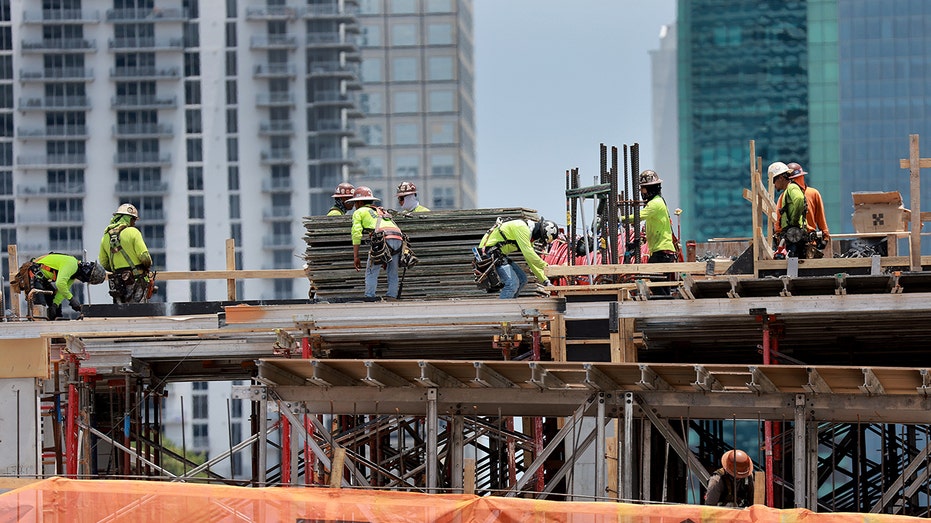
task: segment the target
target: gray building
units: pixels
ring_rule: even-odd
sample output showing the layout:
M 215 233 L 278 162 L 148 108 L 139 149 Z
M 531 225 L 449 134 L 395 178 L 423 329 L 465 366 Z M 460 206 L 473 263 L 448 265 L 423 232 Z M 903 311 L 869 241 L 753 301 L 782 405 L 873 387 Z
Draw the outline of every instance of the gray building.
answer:
M 362 0 L 359 16 L 363 91 L 359 102 L 365 116 L 359 124 L 360 134 L 367 146 L 357 152 L 363 172 L 349 180 L 355 184 L 370 186 L 386 207 L 398 207 L 394 195 L 399 182 L 409 181 L 417 185 L 420 202 L 434 210 L 476 207 L 475 126 L 472 0 Z
M 236 266 L 243 269 L 290 269 L 302 266 L 304 216 L 325 214 L 332 203 L 331 195 L 338 182 L 369 183 L 379 194 L 393 193 L 399 179 L 410 179 L 420 187 L 421 202 L 438 209 L 475 206 L 474 133 L 471 2 L 447 0 L 360 2 L 353 0 L 271 0 L 263 4 L 232 0 L 206 3 L 198 0 L 0 0 L 0 144 L 0 235 L 5 274 L 9 266 L 6 244 L 17 243 L 20 261 L 52 250 L 96 259 L 105 226 L 120 203 L 131 202 L 140 209 L 139 225 L 159 271 L 195 271 L 226 268 L 225 239 L 234 238 Z M 226 281 L 162 281 L 156 299 L 176 302 L 226 299 Z M 238 281 L 238 296 L 245 299 L 283 299 L 307 297 L 306 279 L 252 280 Z M 90 288 L 93 303 L 110 302 L 104 285 Z M 368 79 L 364 92 L 359 73 L 364 70 Z

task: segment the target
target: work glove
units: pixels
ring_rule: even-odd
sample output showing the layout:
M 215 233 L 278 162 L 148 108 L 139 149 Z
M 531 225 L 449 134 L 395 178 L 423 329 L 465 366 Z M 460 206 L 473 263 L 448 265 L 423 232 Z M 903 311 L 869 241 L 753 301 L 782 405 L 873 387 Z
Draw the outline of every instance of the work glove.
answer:
M 75 295 L 69 301 L 69 305 L 73 311 L 81 313 L 82 306 L 80 302 Z

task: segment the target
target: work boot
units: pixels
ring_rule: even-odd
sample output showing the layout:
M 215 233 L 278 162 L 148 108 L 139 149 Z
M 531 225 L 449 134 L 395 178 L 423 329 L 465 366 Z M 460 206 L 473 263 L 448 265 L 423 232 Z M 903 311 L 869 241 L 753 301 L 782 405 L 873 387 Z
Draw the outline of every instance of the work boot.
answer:
M 394 302 L 398 301 L 398 298 L 389 296 L 386 296 L 383 301 Z

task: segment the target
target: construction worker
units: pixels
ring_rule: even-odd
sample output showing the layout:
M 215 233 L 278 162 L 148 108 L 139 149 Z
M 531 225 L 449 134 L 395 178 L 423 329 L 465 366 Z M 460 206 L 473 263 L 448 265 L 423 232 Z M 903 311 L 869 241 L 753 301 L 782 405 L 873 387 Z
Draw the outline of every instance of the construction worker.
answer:
M 99 259 L 104 268 L 110 272 L 109 278 L 110 292 L 114 303 L 146 303 L 153 292 L 154 275 L 150 271 L 152 264 L 152 259 L 140 231 L 134 226 L 139 217 L 138 209 L 132 204 L 124 203 L 119 206 L 106 229 L 101 241 Z
M 743 450 L 730 450 L 722 455 L 721 459 L 722 467 L 716 470 L 709 479 L 704 504 L 714 506 L 738 507 L 742 508 L 751 506 L 754 501 L 754 493 L 753 464 L 748 455 Z
M 787 257 L 806 258 L 806 246 L 809 242 L 806 220 L 806 200 L 802 188 L 795 181 L 790 179 L 791 170 L 784 162 L 773 162 L 768 168 L 768 174 L 772 177 L 776 190 L 782 191 L 777 209 L 779 217 L 775 240 L 778 244 L 775 257 L 779 259 Z
M 821 232 L 819 240 L 808 243 L 808 258 L 823 257 L 822 249 L 830 244 L 830 236 L 824 208 L 823 200 L 819 191 L 815 188 L 807 185 L 805 177 L 807 173 L 798 162 L 791 162 L 786 165 L 791 170 L 790 179 L 800 186 L 803 191 L 806 202 L 806 224 L 810 239 L 813 233 Z
M 364 294 L 366 301 L 375 301 L 378 278 L 382 268 L 386 268 L 388 284 L 386 296 L 387 301 L 397 300 L 399 292 L 399 279 L 398 275 L 399 261 L 404 247 L 405 239 L 400 229 L 393 221 L 389 213 L 382 208 L 373 204 L 381 199 L 373 196 L 372 190 L 364 185 L 354 188 L 353 196 L 345 201 L 356 205 L 352 217 L 351 237 L 353 246 L 354 266 L 357 271 L 361 271 L 360 247 L 363 235 L 368 234 L 370 247 L 365 272 L 365 289 Z
M 106 277 L 106 272 L 100 264 L 92 261 L 82 262 L 73 256 L 56 253 L 50 253 L 32 260 L 30 269 L 32 289 L 49 292 L 37 292 L 34 297 L 34 303 L 47 306 L 47 316 L 48 320 L 54 320 L 62 316 L 61 304 L 67 300 L 72 310 L 81 313 L 81 304 L 77 297 L 71 292 L 71 287 L 75 280 L 91 284 L 101 284 Z
M 649 254 L 648 263 L 674 263 L 678 261 L 678 255 L 673 235 L 671 220 L 666 203 L 661 194 L 661 188 L 662 180 L 654 170 L 643 170 L 639 176 L 639 184 L 642 201 L 646 203 L 640 211 L 640 217 L 645 223 L 647 246 Z M 663 286 L 654 288 L 650 291 L 660 295 L 670 295 L 670 287 Z M 671 281 L 675 279 L 675 273 L 667 273 L 667 279 Z M 622 220 L 627 223 L 633 220 L 633 215 L 629 215 Z
M 540 241 L 548 245 L 556 239 L 559 233 L 558 226 L 550 220 L 534 220 L 514 219 L 496 224 L 481 239 L 479 249 L 483 255 L 491 255 L 496 257 L 496 272 L 503 286 L 498 297 L 504 299 L 517 298 L 528 281 L 526 273 L 507 255 L 520 251 L 537 280 L 546 287 L 551 284 L 543 270 L 549 265 L 538 255 L 533 246 L 533 242 Z
M 429 212 L 430 209 L 420 204 L 418 199 L 416 186 L 411 182 L 404 181 L 398 185 L 396 197 L 399 205 L 403 211 L 415 213 L 422 212 Z
M 355 187 L 351 184 L 346 182 L 338 184 L 332 196 L 334 200 L 334 204 L 327 213 L 327 216 L 340 216 L 345 215 L 348 211 L 352 209 L 352 205 L 347 205 L 346 200 L 352 198 Z

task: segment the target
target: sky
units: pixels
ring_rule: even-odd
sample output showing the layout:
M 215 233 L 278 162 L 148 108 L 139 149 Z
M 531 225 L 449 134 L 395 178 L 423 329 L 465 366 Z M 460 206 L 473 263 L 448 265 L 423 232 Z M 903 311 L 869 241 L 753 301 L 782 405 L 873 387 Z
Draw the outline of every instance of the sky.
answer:
M 479 208 L 523 207 L 537 210 L 542 217 L 566 224 L 565 170 L 579 167 L 581 185 L 593 185 L 600 169 L 599 143 L 619 147 L 619 166 L 623 161 L 623 144 L 640 143 L 640 169 L 650 168 L 653 156 L 651 112 L 651 76 L 649 50 L 658 49 L 661 26 L 675 21 L 675 0 L 474 0 L 478 203 Z

